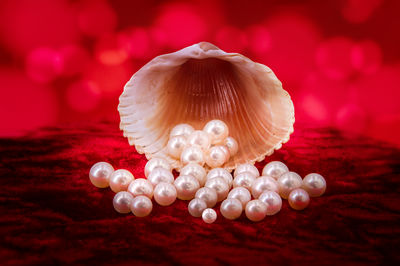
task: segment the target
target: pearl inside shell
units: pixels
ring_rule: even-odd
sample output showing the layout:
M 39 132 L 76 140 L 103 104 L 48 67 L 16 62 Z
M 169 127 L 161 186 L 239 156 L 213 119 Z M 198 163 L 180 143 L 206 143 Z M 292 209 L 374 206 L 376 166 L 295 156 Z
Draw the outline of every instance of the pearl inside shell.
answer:
M 170 134 L 170 138 L 172 138 L 176 136 L 182 136 L 186 138 L 194 131 L 195 131 L 193 127 L 191 125 L 187 124 L 178 124 L 171 130 Z
M 167 144 L 167 148 L 168 154 L 177 159 L 181 157 L 180 156 L 183 150 L 186 146 L 187 145 L 187 141 L 185 137 L 181 135 L 179 136 L 175 136 L 169 139 L 168 143 Z
M 222 146 L 216 145 L 218 146 L 214 146 L 209 149 L 206 156 L 206 164 L 212 168 L 220 167 L 221 166 L 227 161 L 228 161 L 229 157 L 227 153 Z
M 204 154 L 202 150 L 199 146 L 191 146 L 184 148 L 184 149 L 181 154 L 181 158 L 180 158 L 183 165 L 186 165 L 190 163 L 196 163 L 202 166 L 203 166 L 205 162 L 205 158 Z
M 230 156 L 233 156 L 237 154 L 239 147 L 239 146 L 236 140 L 232 137 L 227 137 L 224 144 L 228 149 L 230 153 Z
M 229 135 L 229 131 L 228 127 L 223 121 L 219 120 L 211 120 L 204 126 L 203 131 L 204 131 L 210 135 L 211 139 L 211 143 L 214 144 L 222 143 L 228 136 Z
M 203 167 L 198 164 L 194 163 L 189 163 L 181 169 L 180 174 L 183 175 L 189 175 L 193 176 L 198 180 L 201 187 L 204 186 L 204 185 L 206 181 L 206 175 L 207 175 L 206 171 Z
M 200 130 L 196 130 L 190 134 L 187 140 L 188 140 L 188 144 L 192 146 L 195 145 L 199 146 L 204 152 L 208 150 L 210 147 L 211 143 L 210 136 L 205 132 Z

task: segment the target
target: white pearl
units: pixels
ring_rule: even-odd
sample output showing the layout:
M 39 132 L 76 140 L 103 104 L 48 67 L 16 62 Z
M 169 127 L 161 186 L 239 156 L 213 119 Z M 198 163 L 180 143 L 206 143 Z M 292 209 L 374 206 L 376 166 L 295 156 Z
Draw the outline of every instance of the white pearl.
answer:
M 223 177 L 228 184 L 229 186 L 229 190 L 232 186 L 233 180 L 232 174 L 231 176 L 230 172 L 223 168 L 214 168 L 209 171 L 207 175 L 207 180 L 216 177 Z
M 207 179 L 205 186 L 206 187 L 214 189 L 217 193 L 218 198 L 217 200 L 218 202 L 223 200 L 227 197 L 229 190 L 229 186 L 226 182 L 222 177 L 213 177 L 215 178 Z
M 253 183 L 256 179 L 256 177 L 250 172 L 243 172 L 239 174 L 233 179 L 233 187 L 243 187 L 249 190 L 250 192 Z
M 205 161 L 205 160 L 203 152 L 199 146 L 191 146 L 184 148 L 184 149 L 181 154 L 181 158 L 180 159 L 184 166 L 185 165 L 191 163 L 196 163 L 202 166 L 204 165 Z
M 245 211 L 245 213 L 248 219 L 252 221 L 256 222 L 260 221 L 264 219 L 267 213 L 267 206 L 265 203 L 258 199 L 254 199 L 256 200 L 249 201 L 246 206 Z
M 128 192 L 129 192 L 135 197 L 141 195 L 148 196 L 146 197 L 152 198 L 153 194 L 153 187 L 151 183 L 147 180 L 142 178 L 139 178 L 132 181 L 128 188 Z
M 225 145 L 228 149 L 230 153 L 230 156 L 233 156 L 237 154 L 239 146 L 238 145 L 237 141 L 232 137 L 227 137 L 224 144 L 225 144 Z
M 188 138 L 188 145 L 194 146 L 195 145 L 199 146 L 204 152 L 208 150 L 210 147 L 211 143 L 210 136 L 205 132 L 200 130 L 196 130 L 190 134 Z
M 195 194 L 199 188 L 200 186 L 198 181 L 195 177 L 188 175 L 181 175 L 175 180 L 174 185 L 177 191 L 177 198 L 183 200 L 190 200 L 194 198 Z
M 265 165 L 264 169 L 263 167 L 262 175 L 265 176 L 270 176 L 274 178 L 276 180 L 284 173 L 289 171 L 288 167 L 283 163 L 279 161 L 272 161 Z
M 131 182 L 134 180 L 134 177 L 130 171 L 123 169 L 118 169 L 112 173 L 110 178 L 109 183 L 111 190 L 116 193 L 120 191 L 126 191 Z
M 196 163 L 189 163 L 181 169 L 180 174 L 183 175 L 189 175 L 193 176 L 198 180 L 201 187 L 204 186 L 204 185 L 206 181 L 206 175 L 207 175 L 206 171 L 203 167 Z
M 157 184 L 161 182 L 172 183 L 174 182 L 174 177 L 171 171 L 165 169 L 160 167 L 153 169 L 153 171 L 148 175 L 147 179 L 153 186 L 153 187 L 157 185 Z
M 132 212 L 135 216 L 139 217 L 143 217 L 147 216 L 151 213 L 153 206 L 152 202 L 148 197 L 141 195 L 134 198 L 130 206 Z
M 306 208 L 309 204 L 310 200 L 309 194 L 303 189 L 299 188 L 292 190 L 289 195 L 288 200 L 289 204 L 293 209 L 298 210 L 302 210 Z
M 114 196 L 113 201 L 113 205 L 116 211 L 120 213 L 128 213 L 131 211 L 130 208 L 131 203 L 133 200 L 133 196 L 128 192 L 124 191 L 120 191 Z
M 188 210 L 191 215 L 195 217 L 199 217 L 202 216 L 203 211 L 207 208 L 207 205 L 205 201 L 201 199 L 197 198 L 195 198 L 191 200 L 188 205 Z
M 272 191 L 279 192 L 279 187 L 277 181 L 273 178 L 269 176 L 261 176 L 254 181 L 252 185 L 251 190 L 253 197 L 257 199 L 261 194 L 263 192 L 267 190 Z
M 157 203 L 162 206 L 168 206 L 174 203 L 177 197 L 177 191 L 173 184 L 164 182 L 159 182 L 154 189 L 154 198 Z
M 203 131 L 207 132 L 210 135 L 211 139 L 211 143 L 214 144 L 223 143 L 226 138 L 227 138 L 229 134 L 229 130 L 227 125 L 222 121 L 220 120 L 211 120 L 204 126 Z
M 214 207 L 217 202 L 218 198 L 217 192 L 212 188 L 207 187 L 203 187 L 196 191 L 195 198 L 198 198 L 204 200 L 206 203 L 208 208 L 210 208 Z
M 167 144 L 167 150 L 168 154 L 175 158 L 179 159 L 181 154 L 183 150 L 187 145 L 187 139 L 183 136 L 175 136 L 171 138 L 170 138 Z
M 229 199 L 225 199 L 221 204 L 220 209 L 221 214 L 226 218 L 232 220 L 239 218 L 243 210 L 242 204 L 238 199 L 232 198 L 227 198 Z
M 278 193 L 277 193 L 273 191 L 265 191 L 257 198 L 267 204 L 267 215 L 273 215 L 277 213 L 281 210 L 282 204 L 282 200 Z
M 226 157 L 226 161 L 224 162 L 228 162 L 230 158 L 231 155 L 229 149 L 224 145 L 215 145 L 221 147 L 222 151 L 224 151 Z
M 279 189 L 279 193 L 282 198 L 287 199 L 289 195 L 290 192 L 294 189 L 301 187 L 302 183 L 302 179 L 301 178 L 297 173 L 293 172 L 286 172 L 279 177 L 277 181 L 278 183 Z
M 226 162 L 227 162 L 229 158 L 224 150 L 222 146 L 217 145 L 210 148 L 206 156 L 206 164 L 212 168 L 220 167 L 221 166 Z
M 249 191 L 246 188 L 242 187 L 236 187 L 230 191 L 227 197 L 228 198 L 234 198 L 239 200 L 242 204 L 242 205 L 244 209 L 246 205 L 251 199 L 251 195 Z
M 324 177 L 319 174 L 315 173 L 311 173 L 307 175 L 306 175 L 302 182 L 302 187 L 308 192 L 309 196 L 314 197 L 318 197 L 325 193 L 326 187 L 326 182 L 324 178 Z
M 152 170 L 158 167 L 160 167 L 170 171 L 172 170 L 170 165 L 166 159 L 155 157 L 151 159 L 146 163 L 144 171 L 145 172 L 145 176 L 148 177 L 148 176 Z
M 194 128 L 188 124 L 178 124 L 171 130 L 170 134 L 170 138 L 174 137 L 175 136 L 181 136 L 181 135 L 187 138 L 194 130 Z
M 215 212 L 216 211 L 210 208 L 208 208 L 204 210 L 202 214 L 202 218 L 204 222 L 210 224 L 214 222 L 217 218 L 217 213 Z
M 234 177 L 235 177 L 240 174 L 244 172 L 249 172 L 253 174 L 255 178 L 260 177 L 258 169 L 253 165 L 251 164 L 241 164 L 239 165 L 238 165 L 234 172 Z
M 109 163 L 105 162 L 98 162 L 91 167 L 89 174 L 90 181 L 91 181 L 93 185 L 99 188 L 105 188 L 109 186 L 109 179 L 111 175 L 114 171 L 114 168 Z

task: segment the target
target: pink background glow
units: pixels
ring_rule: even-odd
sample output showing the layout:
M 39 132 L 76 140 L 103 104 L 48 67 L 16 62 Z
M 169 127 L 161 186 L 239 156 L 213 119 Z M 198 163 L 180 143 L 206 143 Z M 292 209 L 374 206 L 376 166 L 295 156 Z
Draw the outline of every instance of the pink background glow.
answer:
M 296 123 L 312 126 L 332 126 L 348 137 L 368 136 L 400 146 L 400 90 L 400 36 L 396 30 L 400 28 L 398 13 L 400 9 L 400 0 L 334 0 L 320 1 L 272 0 L 236 1 L 228 0 L 162 1 L 50 0 L 2 0 L 0 4 L 0 137 L 19 136 L 41 127 L 79 122 L 110 120 L 118 124 L 119 118 L 117 110 L 118 98 L 131 75 L 152 58 L 160 54 L 170 52 L 201 41 L 210 41 L 228 52 L 239 52 L 272 68 L 292 97 L 295 105 Z

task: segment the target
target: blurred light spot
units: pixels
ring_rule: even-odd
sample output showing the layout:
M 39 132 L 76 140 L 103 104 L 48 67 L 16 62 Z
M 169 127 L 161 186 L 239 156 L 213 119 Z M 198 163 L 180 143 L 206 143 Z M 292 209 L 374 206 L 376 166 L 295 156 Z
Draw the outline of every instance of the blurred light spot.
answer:
M 345 132 L 350 134 L 355 135 L 365 134 L 365 130 L 367 125 L 367 116 L 364 110 L 359 106 L 355 104 L 351 103 L 343 106 L 339 109 L 336 115 L 336 126 L 341 130 Z
M 328 115 L 328 111 L 323 102 L 312 94 L 308 94 L 304 95 L 300 103 L 303 112 L 310 118 L 315 121 L 320 123 L 324 123 L 328 122 L 329 119 Z
M 101 94 L 97 86 L 92 82 L 84 80 L 85 81 L 79 81 L 74 83 L 68 87 L 66 97 L 67 95 L 67 101 L 70 107 L 75 110 L 81 112 L 87 112 L 95 109 L 99 102 L 101 97 Z
M 124 62 L 128 57 L 128 56 L 127 52 L 123 49 L 119 47 L 117 37 L 118 36 L 109 34 L 110 35 L 104 35 L 100 38 L 96 44 L 95 51 L 96 57 L 98 61 L 106 65 L 118 65 Z
M 252 52 L 260 54 L 267 52 L 270 49 L 271 45 L 271 38 L 270 34 L 266 28 L 260 25 L 256 25 L 251 27 L 247 30 L 249 43 L 249 48 L 250 48 Z
M 346 0 L 344 6 L 342 10 L 342 14 L 345 19 L 349 22 L 354 23 L 362 23 L 368 20 L 375 10 L 382 4 L 383 0 Z
M 151 49 L 153 45 L 150 41 L 150 37 L 148 32 L 143 28 L 133 28 L 124 31 L 118 34 L 118 44 L 126 53 L 132 57 L 141 59 L 150 57 L 151 53 Z
M 66 76 L 72 76 L 81 73 L 86 67 L 89 61 L 89 56 L 90 58 L 88 51 L 83 48 L 83 46 L 73 45 L 66 45 L 60 49 L 61 63 L 61 73 Z
M 228 52 L 237 52 L 239 53 L 243 51 L 246 47 L 248 42 L 247 37 L 245 33 L 239 29 L 231 26 L 225 26 L 217 31 L 215 38 L 217 47 L 218 46 L 222 49 Z
M 363 73 L 368 74 L 372 74 L 378 70 L 382 63 L 382 53 L 380 48 L 376 42 L 370 41 L 364 41 L 355 44 L 352 50 L 351 55 L 351 61 L 354 68 Z
M 53 81 L 58 75 L 61 71 L 61 58 L 58 52 L 48 48 L 38 48 L 30 53 L 26 60 L 26 71 L 28 75 L 31 79 L 40 83 L 47 83 Z
M 316 53 L 316 62 L 321 72 L 331 79 L 346 79 L 352 73 L 353 69 L 351 59 L 351 55 L 353 46 L 353 42 L 349 39 L 344 37 L 338 37 L 329 39 L 321 43 Z

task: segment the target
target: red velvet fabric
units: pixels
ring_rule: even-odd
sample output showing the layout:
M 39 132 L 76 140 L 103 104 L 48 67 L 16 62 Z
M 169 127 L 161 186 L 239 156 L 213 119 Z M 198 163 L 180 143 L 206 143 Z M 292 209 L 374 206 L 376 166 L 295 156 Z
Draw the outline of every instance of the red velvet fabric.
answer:
M 220 214 L 217 205 L 218 220 L 212 225 L 205 224 L 201 219 L 190 216 L 187 210 L 187 203 L 179 200 L 169 207 L 160 207 L 156 203 L 150 217 L 138 218 L 131 214 L 121 215 L 114 211 L 112 204 L 113 192 L 108 189 L 97 189 L 89 182 L 88 173 L 91 166 L 98 161 L 108 161 L 116 168 L 125 168 L 133 172 L 136 178 L 144 178 L 143 169 L 147 159 L 130 147 L 115 124 L 99 123 L 91 126 L 85 125 L 46 129 L 25 138 L 0 140 L 0 214 L 0 260 L 2 264 L 54 264 L 63 263 L 94 264 L 162 263 L 173 264 L 251 264 L 255 263 L 304 264 L 393 264 L 399 262 L 400 226 L 399 186 L 400 182 L 400 151 L 370 139 L 362 138 L 345 138 L 332 129 L 309 129 L 297 125 L 290 141 L 266 160 L 255 165 L 260 169 L 270 160 L 281 160 L 302 176 L 310 172 L 320 172 L 327 180 L 327 193 L 319 198 L 312 198 L 309 207 L 302 211 L 292 211 L 285 200 L 281 212 L 255 224 L 243 216 L 235 221 L 225 220 Z

